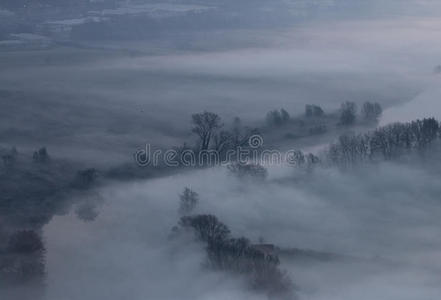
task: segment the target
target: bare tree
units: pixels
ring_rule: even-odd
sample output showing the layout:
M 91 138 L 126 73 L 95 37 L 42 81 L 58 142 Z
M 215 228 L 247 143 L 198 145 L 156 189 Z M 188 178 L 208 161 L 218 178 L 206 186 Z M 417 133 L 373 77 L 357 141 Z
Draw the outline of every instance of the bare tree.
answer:
M 222 130 L 217 134 L 214 137 L 214 146 L 215 150 L 219 153 L 223 153 L 226 150 L 233 147 L 233 141 L 234 137 L 233 136 L 230 132 Z
M 259 134 L 259 133 L 258 129 L 254 128 L 244 127 L 240 118 L 236 117 L 237 118 L 234 118 L 232 127 L 231 131 L 232 143 L 232 149 L 236 149 L 239 147 L 244 147 L 249 146 L 249 140 L 251 136 Z
M 340 136 L 337 142 L 332 144 L 327 151 L 327 155 L 330 162 L 335 163 L 341 166 L 349 167 L 359 162 L 377 160 L 391 160 L 401 156 L 401 155 L 415 151 L 422 153 L 430 147 L 440 136 L 440 124 L 435 118 L 429 118 L 428 119 L 418 120 L 406 123 L 396 123 L 380 127 L 373 131 L 365 134 L 354 135 L 352 134 Z
M 229 228 L 218 220 L 216 216 L 212 215 L 200 215 L 196 216 L 185 216 L 180 219 L 179 225 L 184 228 L 194 228 L 197 238 L 205 242 L 223 241 L 229 237 L 230 232 Z
M 210 142 L 214 135 L 217 130 L 222 127 L 221 122 L 221 118 L 217 114 L 210 112 L 204 111 L 206 112 L 194 114 L 192 116 L 192 121 L 194 126 L 192 130 L 195 134 L 197 134 L 200 140 L 200 150 L 206 150 L 210 147 Z
M 199 201 L 199 195 L 191 189 L 187 187 L 186 186 L 183 193 L 179 196 L 180 198 L 180 206 L 179 211 L 181 215 L 187 215 L 191 213 L 197 205 Z

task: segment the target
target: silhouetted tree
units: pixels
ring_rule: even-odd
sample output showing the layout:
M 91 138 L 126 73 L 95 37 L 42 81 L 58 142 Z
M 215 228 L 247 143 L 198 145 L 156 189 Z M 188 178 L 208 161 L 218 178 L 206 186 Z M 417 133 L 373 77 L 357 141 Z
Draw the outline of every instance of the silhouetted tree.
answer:
M 185 216 L 180 219 L 179 225 L 184 228 L 190 228 L 194 229 L 196 234 L 197 238 L 205 242 L 209 242 L 220 241 L 224 240 L 229 236 L 230 232 L 227 226 L 222 223 L 218 221 L 217 217 L 213 215 L 200 215 L 196 216 Z
M 233 138 L 232 134 L 228 131 L 224 130 L 222 130 L 214 136 L 214 149 L 219 153 L 223 153 L 227 150 L 233 147 Z
M 39 163 L 45 163 L 49 161 L 50 159 L 50 158 L 47 151 L 46 147 L 41 147 L 37 152 L 36 150 L 33 154 L 33 161 Z
M 269 126 L 281 126 L 289 122 L 290 118 L 290 116 L 288 112 L 284 109 L 279 110 L 281 111 L 276 110 L 268 112 L 266 117 L 266 121 Z
M 314 105 L 306 105 L 305 108 L 305 116 L 308 117 L 321 117 L 324 115 L 324 111 L 323 110 L 320 106 Z
M 327 156 L 330 162 L 343 166 L 351 166 L 359 162 L 376 160 L 380 159 L 385 160 L 391 160 L 411 151 L 416 150 L 420 152 L 425 150 L 440 136 L 440 125 L 438 121 L 432 118 L 427 119 L 418 120 L 407 123 L 396 123 L 381 127 L 369 133 L 356 135 L 348 134 L 340 136 L 336 143 L 331 144 L 327 152 Z
M 242 142 L 243 128 L 241 119 L 239 117 L 235 117 L 233 121 L 232 128 L 232 136 L 233 140 L 234 148 L 241 146 Z
M 276 253 L 268 253 L 256 245 L 252 245 L 247 238 L 230 238 L 230 231 L 227 226 L 222 223 L 213 215 L 197 215 L 199 216 L 182 217 L 179 224 L 182 228 L 189 228 L 193 229 L 198 239 L 208 244 L 206 248 L 208 259 L 208 266 L 214 269 L 226 271 L 246 276 L 251 288 L 266 292 L 271 298 L 284 296 L 282 297 L 286 299 L 293 299 L 293 286 L 288 276 L 278 268 L 280 262 Z M 179 228 L 174 228 L 174 232 L 179 232 Z
M 305 154 L 301 151 L 299 150 L 295 150 L 297 151 L 293 151 L 287 159 L 288 159 L 288 163 L 293 166 L 301 168 L 305 167 L 310 170 L 311 169 L 316 165 L 320 163 L 321 162 L 319 157 L 314 155 L 311 153 Z
M 436 119 L 432 118 L 427 118 L 420 121 L 416 121 L 417 126 L 420 128 L 421 134 L 421 138 L 419 141 L 419 147 L 423 147 L 429 144 L 438 137 L 439 137 L 440 129 L 440 125 Z
M 377 103 L 365 102 L 362 107 L 361 111 L 361 115 L 364 121 L 369 122 L 378 122 L 379 118 L 380 118 L 382 113 L 382 109 L 381 105 Z
M 240 118 L 236 117 L 237 118 L 234 118 L 231 130 L 232 145 L 232 149 L 236 150 L 239 147 L 248 147 L 249 145 L 249 141 L 250 137 L 259 133 L 258 129 L 246 127 L 243 126 Z
M 180 205 L 179 210 L 180 214 L 185 215 L 187 215 L 193 212 L 199 201 L 199 195 L 191 189 L 187 187 L 186 187 L 181 195 L 179 195 L 180 201 Z
M 217 114 L 210 112 L 204 111 L 206 112 L 194 114 L 192 116 L 193 127 L 192 131 L 199 137 L 200 141 L 200 150 L 206 150 L 209 148 L 211 140 L 217 130 L 222 127 L 220 118 Z
M 249 146 L 249 138 L 253 135 L 258 134 L 258 130 L 242 126 L 240 118 L 236 117 L 233 121 L 232 125 L 228 128 L 215 133 L 213 140 L 214 142 L 212 147 L 217 153 L 221 159 L 227 158 L 226 157 L 228 150 L 236 150 L 240 147 L 244 148 Z M 230 159 L 236 159 L 236 157 L 227 157 Z
M 283 123 L 287 123 L 290 119 L 290 115 L 286 110 L 282 108 L 280 111 L 281 117 L 281 119 Z
M 356 104 L 353 102 L 345 102 L 341 105 L 340 114 L 340 124 L 345 126 L 354 124 L 356 119 Z

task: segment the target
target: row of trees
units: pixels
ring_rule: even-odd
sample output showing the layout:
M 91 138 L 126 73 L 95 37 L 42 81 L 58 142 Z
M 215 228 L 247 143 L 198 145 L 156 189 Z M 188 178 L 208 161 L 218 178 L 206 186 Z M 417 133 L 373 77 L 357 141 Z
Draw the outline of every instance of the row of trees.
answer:
M 426 119 L 403 123 L 396 123 L 377 128 L 376 130 L 363 134 L 346 134 L 342 135 L 333 143 L 319 156 L 304 153 L 301 151 L 294 151 L 288 158 L 288 163 L 294 166 L 307 169 L 310 169 L 318 165 L 326 166 L 333 165 L 346 168 L 362 162 L 366 162 L 390 160 L 396 159 L 406 154 L 419 153 L 426 153 L 435 142 L 440 142 L 441 134 L 441 125 L 435 118 L 427 118 Z
M 358 117 L 361 121 L 367 123 L 373 123 L 378 121 L 382 114 L 382 108 L 379 103 L 365 102 L 358 113 L 357 110 L 357 105 L 353 102 L 348 101 L 341 104 L 339 112 L 339 121 L 340 125 L 346 125 L 346 126 L 355 124 Z M 291 120 L 291 116 L 284 108 L 268 112 L 266 118 L 267 125 L 271 127 L 278 127 L 287 124 Z M 305 112 L 304 116 L 307 118 L 320 118 L 325 115 L 324 110 L 320 106 L 307 104 L 305 107 Z
M 190 188 L 186 187 L 181 195 L 179 195 L 179 213 L 181 216 L 178 226 L 173 228 L 174 234 L 179 234 L 185 231 L 191 230 L 195 235 L 196 239 L 206 244 L 207 260 L 207 265 L 211 268 L 217 270 L 224 271 L 246 276 L 251 287 L 256 290 L 260 290 L 266 292 L 272 296 L 291 296 L 292 285 L 288 277 L 278 268 L 279 264 L 279 259 L 275 252 L 269 253 L 258 247 L 261 245 L 252 245 L 249 240 L 243 237 L 239 238 L 235 238 L 231 237 L 230 229 L 213 215 L 192 215 L 199 202 L 199 195 Z
M 320 158 L 317 156 L 311 153 L 306 154 L 299 150 L 295 150 L 297 151 L 293 151 L 289 157 L 287 157 L 288 161 L 289 164 L 297 167 L 302 168 L 310 169 L 321 162 Z
M 283 108 L 279 110 L 274 110 L 267 113 L 266 118 L 266 122 L 268 126 L 273 127 L 279 127 L 289 123 L 291 121 L 291 117 L 289 113 L 284 109 Z M 305 117 L 309 118 L 313 118 L 314 117 L 319 118 L 324 116 L 324 112 L 322 108 L 320 106 L 316 105 L 306 105 L 305 108 Z
M 286 124 L 290 121 L 291 117 L 289 113 L 284 109 L 283 108 L 279 110 L 274 110 L 267 113 L 266 118 L 266 122 L 268 126 L 274 127 L 278 127 Z
M 88 169 L 82 170 L 77 171 L 72 183 L 71 182 L 71 187 L 77 189 L 89 189 L 95 184 L 98 177 L 98 171 L 92 167 Z M 14 147 L 9 150 L 4 150 L 0 152 L 4 167 L 8 170 L 11 170 L 19 161 L 19 151 Z M 42 147 L 37 150 L 33 152 L 32 158 L 32 162 L 36 165 L 42 166 L 46 166 L 50 167 L 51 158 L 46 148 L 47 147 Z
M 19 154 L 17 149 L 14 147 L 9 150 L 5 150 L 0 152 L 4 167 L 10 168 L 14 166 L 17 162 Z M 50 157 L 45 147 L 43 147 L 33 152 L 32 161 L 35 163 L 42 163 L 42 164 L 50 162 Z
M 241 118 L 235 118 L 232 125 L 227 127 L 222 122 L 221 117 L 217 114 L 212 112 L 204 111 L 205 112 L 192 114 L 192 132 L 198 136 L 198 150 L 214 150 L 222 152 L 228 149 L 237 149 L 235 148 L 246 146 L 250 136 L 257 133 L 258 129 L 252 129 L 242 126 Z M 377 103 L 365 102 L 362 107 L 359 115 L 363 122 L 377 122 L 382 114 L 382 110 L 381 105 Z M 354 124 L 357 118 L 357 105 L 353 102 L 346 102 L 341 105 L 340 112 L 340 125 L 350 125 Z M 291 119 L 290 114 L 283 108 L 279 110 L 274 110 L 267 113 L 266 120 L 267 125 L 271 127 L 278 127 L 289 123 Z M 320 106 L 314 105 L 305 105 L 305 117 L 320 117 L 324 116 L 324 111 Z M 322 132 L 326 131 L 326 128 L 318 127 L 312 131 Z
M 268 253 L 251 244 L 249 240 L 243 237 L 239 238 L 233 238 L 228 227 L 217 219 L 214 215 L 198 215 L 194 216 L 185 216 L 180 219 L 178 228 L 186 230 L 191 229 L 194 233 L 197 239 L 205 243 L 208 261 L 208 266 L 216 270 L 226 271 L 245 276 L 247 278 L 251 288 L 267 293 L 271 299 L 293 299 L 292 291 L 293 287 L 291 282 L 287 275 L 279 269 L 279 259 L 277 255 Z
M 381 105 L 378 103 L 365 102 L 362 106 L 360 111 L 359 116 L 363 122 L 369 123 L 373 123 L 378 122 L 381 116 L 383 111 Z M 344 126 L 352 125 L 356 122 L 357 118 L 357 105 L 353 102 L 345 102 L 341 104 L 340 113 L 340 125 L 346 125 Z
M 390 160 L 413 151 L 424 151 L 435 141 L 440 137 L 440 124 L 435 118 L 428 118 L 428 119 L 418 120 L 406 123 L 396 123 L 381 127 L 373 131 L 366 134 L 350 135 L 344 135 L 340 136 L 337 142 L 330 145 L 326 153 L 326 158 L 329 163 L 347 166 L 359 162 L 377 160 Z
M 257 128 L 251 128 L 243 126 L 240 118 L 236 117 L 230 125 L 226 126 L 219 115 L 212 112 L 206 111 L 192 115 L 192 131 L 197 137 L 196 147 L 190 147 L 186 144 L 182 147 L 176 147 L 177 153 L 175 157 L 178 164 L 182 163 L 182 159 L 183 155 L 188 153 L 189 151 L 201 159 L 215 161 L 214 163 L 222 161 L 227 158 L 234 161 L 238 157 L 230 157 L 233 153 L 229 150 L 247 149 L 250 145 L 250 137 L 259 133 Z M 382 112 L 381 106 L 377 103 L 365 102 L 360 112 L 360 116 L 364 122 L 377 122 Z M 355 103 L 351 102 L 344 102 L 341 107 L 339 116 L 341 125 L 350 125 L 354 124 L 357 118 L 357 111 Z M 266 117 L 267 125 L 271 127 L 279 127 L 290 122 L 292 116 L 284 109 L 270 111 Z M 324 116 L 324 111 L 320 106 L 314 105 L 305 105 L 305 118 L 320 118 Z M 319 135 L 327 132 L 327 126 L 323 124 L 319 124 L 308 129 L 307 134 L 312 135 Z M 242 174 L 246 167 L 234 165 L 230 169 L 236 174 Z M 198 165 L 202 165 L 209 164 L 209 162 L 198 161 Z M 267 176 L 261 171 L 261 177 Z M 206 156 L 199 157 L 199 153 Z
M 205 112 L 194 114 L 192 116 L 192 123 L 193 125 L 192 132 L 196 134 L 198 138 L 198 150 L 215 150 L 219 152 L 224 152 L 229 149 L 235 149 L 239 147 L 243 147 L 248 145 L 249 137 L 257 133 L 257 129 L 252 129 L 243 126 L 241 120 L 237 117 L 233 120 L 233 124 L 229 127 L 225 127 L 221 120 L 220 116 L 214 113 L 205 111 Z

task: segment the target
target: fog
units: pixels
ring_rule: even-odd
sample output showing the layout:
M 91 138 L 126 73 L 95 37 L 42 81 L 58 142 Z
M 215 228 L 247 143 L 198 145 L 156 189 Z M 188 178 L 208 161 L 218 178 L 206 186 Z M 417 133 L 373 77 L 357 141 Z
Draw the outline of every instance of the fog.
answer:
M 1 81 L 4 103 L 9 109 L 3 111 L 3 137 L 19 147 L 26 147 L 30 144 L 41 143 L 66 156 L 87 157 L 98 162 L 123 160 L 127 152 L 147 142 L 167 147 L 180 143 L 188 132 L 190 115 L 200 110 L 212 110 L 229 119 L 238 116 L 250 122 L 256 122 L 264 118 L 266 112 L 282 106 L 293 114 L 302 114 L 306 103 L 316 103 L 331 112 L 337 110 L 341 102 L 350 100 L 359 103 L 369 100 L 380 101 L 386 108 L 409 102 L 423 93 L 436 78 L 432 70 L 439 62 L 437 50 L 440 46 L 437 39 L 439 23 L 436 19 L 394 19 L 386 21 L 366 21 L 324 22 L 276 32 L 256 32 L 264 42 L 262 46 L 219 51 L 195 51 L 154 55 L 138 55 L 134 57 L 107 49 L 103 54 L 96 50 L 56 49 L 35 52 L 8 52 L 3 54 Z M 61 120 L 62 126 L 51 126 Z
M 73 294 L 72 299 L 118 299 L 129 292 L 133 299 L 174 299 L 178 294 L 180 299 L 260 299 L 255 295 L 247 295 L 238 281 L 219 273 L 202 273 L 201 268 L 204 257 L 201 247 L 190 240 L 177 242 L 167 239 L 177 219 L 178 195 L 185 186 L 190 186 L 201 195 L 201 201 L 196 213 L 214 213 L 229 226 L 236 235 L 245 235 L 256 242 L 259 238 L 286 248 L 304 248 L 347 255 L 351 259 L 334 262 L 307 262 L 283 260 L 281 265 L 286 268 L 298 286 L 301 299 L 370 299 L 374 297 L 380 299 L 429 299 L 440 293 L 438 273 L 441 266 L 436 262 L 439 255 L 439 203 L 437 197 L 441 188 L 438 178 L 439 174 L 409 166 L 388 164 L 347 175 L 334 170 L 320 171 L 295 184 L 293 169 L 278 167 L 270 168 L 269 181 L 263 185 L 254 184 L 244 185 L 222 169 L 205 170 L 170 178 L 113 186 L 99 191 L 107 202 L 100 209 L 100 216 L 95 222 L 85 224 L 71 216 L 56 218 L 46 227 L 44 236 L 48 247 L 48 292 L 51 300 Z M 290 182 L 280 183 L 280 178 L 290 178 Z
M 441 191 L 439 157 L 441 108 L 439 103 L 441 72 L 441 5 L 436 1 L 357 0 L 195 1 L 38 1 L 0 1 L 0 155 L 2 159 L 0 167 L 0 298 L 10 300 L 31 298 L 48 300 L 144 299 L 161 300 L 212 299 L 387 300 L 434 299 L 441 294 L 439 274 L 441 206 L 438 199 Z M 133 157 L 148 146 L 163 150 L 202 152 L 244 149 L 277 151 L 284 155 L 298 149 L 295 164 L 287 160 L 259 165 L 247 160 L 244 171 L 232 159 L 227 166 L 211 165 L 194 166 L 166 164 L 142 166 Z M 196 225 L 186 226 L 183 218 L 213 215 L 232 232 L 222 239 L 200 238 Z M 198 200 L 188 216 L 180 210 L 187 187 Z M 230 244 L 243 237 L 249 240 L 239 256 Z M 283 276 L 293 284 L 277 285 Z M 215 246 L 231 254 L 212 252 Z M 212 253 L 218 254 L 222 262 L 217 265 Z M 257 136 L 259 145 L 254 147 L 250 139 Z M 206 131 L 210 115 L 214 126 Z M 260 282 L 262 274 L 275 276 Z M 353 118 L 344 118 L 348 109 Z M 253 262 L 263 270 L 252 269 Z M 287 288 L 290 294 L 277 294 Z M 403 122 L 402 127 L 388 125 Z

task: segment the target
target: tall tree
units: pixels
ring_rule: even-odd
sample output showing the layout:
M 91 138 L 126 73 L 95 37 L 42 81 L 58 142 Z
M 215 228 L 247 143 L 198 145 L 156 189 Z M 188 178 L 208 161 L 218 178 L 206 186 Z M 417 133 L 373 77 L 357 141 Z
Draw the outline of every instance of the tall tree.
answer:
M 271 126 L 281 126 L 289 122 L 290 118 L 290 116 L 288 112 L 284 109 L 283 108 L 279 110 L 274 110 L 267 113 L 266 120 L 268 125 Z
M 353 102 L 348 102 L 350 101 L 342 103 L 340 111 L 340 124 L 343 125 L 352 125 L 355 123 L 356 117 L 356 104 Z
M 381 105 L 378 103 L 365 102 L 362 107 L 361 111 L 361 115 L 364 121 L 369 122 L 378 122 L 379 118 L 380 118 L 383 111 Z
M 221 118 L 217 114 L 210 112 L 205 111 L 202 113 L 192 114 L 193 129 L 191 130 L 199 137 L 200 141 L 200 150 L 206 150 L 209 148 L 211 140 L 217 130 L 222 127 Z
M 191 189 L 187 187 L 186 186 L 183 193 L 179 196 L 180 200 L 180 206 L 179 211 L 181 215 L 186 215 L 190 214 L 194 210 L 197 205 L 199 201 L 199 195 Z

